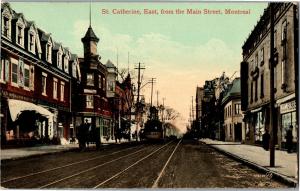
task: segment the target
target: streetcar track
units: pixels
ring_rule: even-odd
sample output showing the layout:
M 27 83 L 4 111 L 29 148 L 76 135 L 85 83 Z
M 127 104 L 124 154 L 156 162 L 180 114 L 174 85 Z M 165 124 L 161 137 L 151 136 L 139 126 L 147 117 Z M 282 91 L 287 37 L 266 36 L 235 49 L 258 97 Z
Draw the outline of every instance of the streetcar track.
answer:
M 127 148 L 122 150 L 116 151 L 112 153 L 104 155 L 98 156 L 91 158 L 85 160 L 79 161 L 65 165 L 41 171 L 32 173 L 25 175 L 17 177 L 12 178 L 1 182 L 1 184 L 13 181 L 20 179 L 25 178 L 36 175 L 52 171 L 64 168 L 75 165 L 85 162 L 91 161 L 96 159 L 103 158 L 107 156 L 110 156 L 118 153 L 123 152 L 127 150 L 135 149 L 137 147 L 130 147 L 132 148 Z
M 169 157 L 167 161 L 162 169 L 159 174 L 159 175 L 152 186 L 152 188 L 156 188 L 158 187 L 158 183 L 162 176 L 167 166 L 171 160 L 171 159 L 173 156 L 175 152 L 180 144 L 182 140 L 182 138 L 178 143 Z
M 144 150 L 149 147 L 146 147 L 134 152 L 117 158 L 95 166 L 79 172 L 69 176 L 63 178 L 49 183 L 45 185 L 39 187 L 38 189 L 40 189 L 45 188 L 49 186 L 63 181 L 79 175 L 84 173 L 95 169 L 101 167 L 105 165 L 116 161 L 129 156 L 132 155 L 133 155 L 140 152 Z
M 174 141 L 170 141 L 170 142 L 159 148 L 149 154 L 137 161 L 132 164 L 126 168 L 121 171 L 117 173 L 111 177 L 103 181 L 97 185 L 92 188 L 94 189 L 98 188 L 102 185 L 117 177 L 123 173 L 139 163 L 149 157 L 157 152 L 168 145 Z

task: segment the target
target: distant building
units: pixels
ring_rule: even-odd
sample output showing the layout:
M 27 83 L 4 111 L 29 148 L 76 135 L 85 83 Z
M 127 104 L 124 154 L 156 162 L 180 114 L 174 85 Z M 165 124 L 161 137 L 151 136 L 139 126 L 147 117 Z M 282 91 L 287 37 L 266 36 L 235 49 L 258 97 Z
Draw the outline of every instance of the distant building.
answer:
M 78 78 L 79 74 L 76 59 L 71 60 L 71 52 L 60 44 L 55 42 L 51 35 L 38 28 L 33 21 L 27 21 L 22 13 L 17 13 L 12 9 L 8 3 L 3 3 L 1 7 L 1 63 L 0 67 L 1 111 L 1 141 L 5 144 L 21 144 L 32 141 L 43 142 L 55 141 L 63 137 L 67 139 L 70 137 L 70 129 L 72 125 L 71 100 L 71 78 Z
M 263 135 L 266 129 L 270 129 L 269 109 L 270 97 L 270 66 L 269 62 L 270 54 L 270 16 L 269 18 L 270 3 L 255 27 L 243 45 L 243 61 L 241 64 L 241 83 L 242 109 L 245 115 L 244 119 L 246 130 L 246 141 L 251 144 L 257 143 L 261 143 Z M 298 4 L 288 3 L 272 3 L 274 7 L 274 35 L 275 61 L 274 74 L 275 80 L 274 85 L 275 89 L 275 104 L 277 124 L 275 124 L 277 137 L 275 137 L 277 143 L 280 148 L 285 148 L 285 139 L 286 131 L 292 124 L 294 141 L 296 143 L 297 138 L 296 119 L 296 109 L 297 99 L 295 95 L 295 66 L 297 63 L 297 56 L 298 26 Z
M 225 94 L 222 100 L 223 111 L 224 117 L 225 142 L 226 141 L 244 141 L 244 137 L 245 133 L 243 129 L 242 128 L 242 121 L 243 117 L 241 109 L 241 104 L 240 83 L 240 78 L 235 78 L 229 86 L 227 91 L 223 94 Z

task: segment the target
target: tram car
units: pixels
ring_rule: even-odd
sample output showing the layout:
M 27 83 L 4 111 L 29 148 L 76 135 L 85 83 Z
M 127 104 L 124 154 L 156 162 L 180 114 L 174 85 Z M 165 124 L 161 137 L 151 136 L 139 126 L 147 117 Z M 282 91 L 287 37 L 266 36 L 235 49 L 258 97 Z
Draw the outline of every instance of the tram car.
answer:
M 163 131 L 162 122 L 159 120 L 158 115 L 158 110 L 154 107 L 150 107 L 150 112 L 149 119 L 146 121 L 145 126 L 143 133 L 145 139 L 149 141 L 162 141 L 163 139 Z

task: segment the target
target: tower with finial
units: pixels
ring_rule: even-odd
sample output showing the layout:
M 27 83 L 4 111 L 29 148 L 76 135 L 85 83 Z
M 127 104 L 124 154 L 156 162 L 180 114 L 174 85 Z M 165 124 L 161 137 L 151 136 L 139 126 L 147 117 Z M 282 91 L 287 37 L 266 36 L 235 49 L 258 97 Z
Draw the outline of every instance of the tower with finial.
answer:
M 90 4 L 89 21 L 89 27 L 85 35 L 81 40 L 83 44 L 84 48 L 84 57 L 86 57 L 92 55 L 97 55 L 97 44 L 99 41 L 99 39 L 95 34 L 91 26 L 91 1 Z

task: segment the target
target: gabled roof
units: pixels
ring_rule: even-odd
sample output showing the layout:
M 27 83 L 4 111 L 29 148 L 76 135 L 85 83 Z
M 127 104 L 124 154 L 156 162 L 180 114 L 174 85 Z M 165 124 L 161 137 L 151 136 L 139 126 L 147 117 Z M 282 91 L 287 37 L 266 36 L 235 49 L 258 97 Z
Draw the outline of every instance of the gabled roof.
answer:
M 53 41 L 53 50 L 59 50 L 60 47 L 62 47 L 62 44 L 57 42 Z
M 106 64 L 106 67 L 109 68 L 116 68 L 114 64 L 109 60 L 108 60 Z
M 51 33 L 47 33 L 42 30 L 39 28 L 38 29 L 38 30 L 40 34 L 41 41 L 45 41 L 48 42 L 49 40 L 50 38 L 51 40 Z
M 73 61 L 74 61 L 78 59 L 78 56 L 75 54 L 71 54 L 71 56 L 70 60 Z
M 91 26 L 90 25 L 85 35 L 81 40 L 83 42 L 89 41 L 93 41 L 98 42 L 99 40 L 99 39 L 95 34 Z

